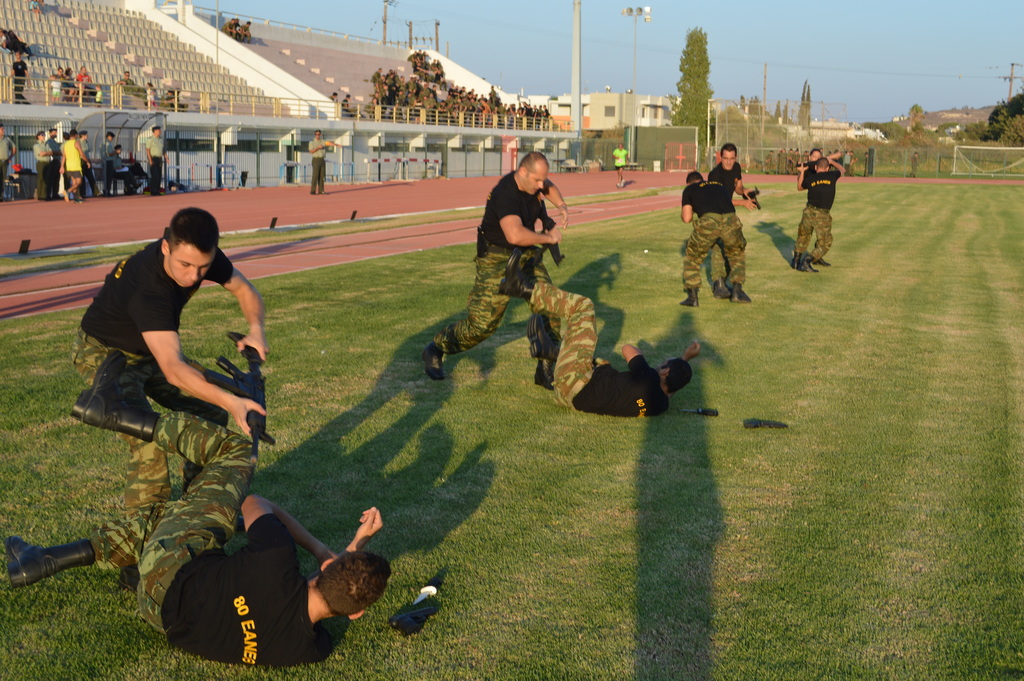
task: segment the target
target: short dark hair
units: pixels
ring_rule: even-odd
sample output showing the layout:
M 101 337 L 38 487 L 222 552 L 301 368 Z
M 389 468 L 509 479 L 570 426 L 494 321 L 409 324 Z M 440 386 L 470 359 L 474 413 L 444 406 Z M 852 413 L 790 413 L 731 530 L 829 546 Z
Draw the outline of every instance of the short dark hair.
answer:
M 115 151 L 119 151 L 122 149 L 122 145 L 118 144 L 119 145 L 115 145 L 114 149 Z
M 325 599 L 334 616 L 345 616 L 354 614 L 364 610 L 378 600 L 385 590 L 391 570 L 388 560 L 380 555 L 363 551 L 356 551 L 343 554 L 328 564 L 317 579 L 315 587 Z
M 520 168 L 525 167 L 529 170 L 533 170 L 538 162 L 542 161 L 545 165 L 549 165 L 546 157 L 543 153 L 536 151 L 532 151 L 525 155 L 519 164 Z
M 36 133 L 36 135 L 37 137 L 46 135 L 46 132 L 45 132 L 41 130 Z
M 808 155 L 813 155 L 815 152 L 822 153 L 822 150 L 819 148 L 812 148 L 808 153 Z
M 162 129 L 161 126 L 157 125 L 152 127 L 151 131 L 154 132 L 158 131 Z
M 667 389 L 670 395 L 685 387 L 690 382 L 692 375 L 692 370 L 688 362 L 680 358 L 674 358 L 667 361 L 664 366 L 668 367 L 669 371 L 668 375 L 665 380 Z
M 685 181 L 687 185 L 690 184 L 703 181 L 703 177 L 701 173 L 697 171 L 691 171 L 686 177 Z
M 78 130 L 73 128 L 69 130 L 68 135 L 70 137 L 76 137 L 78 134 Z
M 107 138 L 114 138 L 115 136 L 116 135 L 112 132 L 107 132 L 106 135 Z
M 823 156 L 815 162 L 815 166 L 817 170 L 826 170 L 830 167 L 830 162 L 828 158 Z
M 738 153 L 738 150 L 735 144 L 731 143 L 725 143 L 721 148 L 720 153 L 723 153 L 727 151 Z
M 208 211 L 195 207 L 188 207 L 180 210 L 174 215 L 166 232 L 165 237 L 172 248 L 182 243 L 191 245 L 204 254 L 213 253 L 219 244 L 219 229 L 216 219 Z

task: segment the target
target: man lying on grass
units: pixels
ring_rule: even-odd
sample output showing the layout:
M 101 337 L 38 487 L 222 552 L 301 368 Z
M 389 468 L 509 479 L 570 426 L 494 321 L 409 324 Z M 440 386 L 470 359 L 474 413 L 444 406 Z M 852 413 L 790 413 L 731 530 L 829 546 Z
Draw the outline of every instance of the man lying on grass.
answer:
M 13 588 L 24 587 L 68 568 L 95 564 L 108 570 L 138 564 L 141 579 L 136 591 L 141 615 L 174 645 L 212 660 L 231 663 L 289 666 L 325 660 L 332 648 L 331 636 L 318 622 L 337 615 L 356 619 L 383 594 L 391 570 L 386 558 L 360 550 L 383 525 L 376 507 L 363 512 L 354 538 L 342 554 L 335 554 L 288 513 L 264 498 L 247 494 L 254 467 L 250 442 L 238 434 L 189 414 L 177 412 L 158 417 L 177 421 L 171 427 L 154 429 L 156 444 L 163 450 L 184 456 L 202 468 L 180 500 L 159 501 L 137 509 L 123 519 L 97 528 L 88 539 L 46 548 L 30 545 L 15 535 L 5 539 L 8 575 Z M 122 361 L 105 361 L 97 373 L 90 408 L 108 412 L 134 410 L 123 402 L 117 383 Z M 233 536 L 240 511 L 249 543 L 231 556 L 222 547 Z M 300 572 L 296 544 L 313 554 L 321 569 L 306 578 Z
M 630 417 L 656 416 L 668 410 L 670 397 L 690 381 L 693 372 L 688 362 L 700 353 L 700 344 L 694 340 L 680 357 L 668 359 L 656 369 L 650 367 L 638 347 L 626 344 L 621 351 L 630 368 L 625 372 L 616 371 L 609 363 L 594 359 L 597 337 L 593 303 L 589 298 L 564 291 L 544 281 L 534 281 L 525 275 L 520 266 L 521 249 L 516 248 L 509 259 L 499 292 L 505 295 L 521 297 L 528 302 L 534 313 L 559 317 L 562 322 L 562 336 L 560 349 L 544 336 L 544 326 L 531 323 L 528 332 L 532 344 L 543 349 L 541 355 L 556 361 L 553 382 L 556 400 L 560 405 L 595 414 Z

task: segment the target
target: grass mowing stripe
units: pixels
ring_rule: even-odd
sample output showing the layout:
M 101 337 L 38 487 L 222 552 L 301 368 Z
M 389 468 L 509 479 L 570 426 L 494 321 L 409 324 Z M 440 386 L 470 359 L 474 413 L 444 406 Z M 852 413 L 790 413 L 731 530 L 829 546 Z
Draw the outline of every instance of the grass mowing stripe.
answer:
M 374 545 L 394 559 L 395 577 L 384 599 L 356 624 L 332 623 L 340 648 L 326 664 L 259 677 L 315 679 L 358 671 L 363 678 L 493 679 L 657 678 L 988 678 L 1018 675 L 1021 411 L 1019 220 L 1011 189 L 839 184 L 832 266 L 817 275 L 794 272 L 786 265 L 805 197 L 795 192 L 774 194 L 761 213 L 742 213 L 749 243 L 749 307 L 707 298 L 697 310 L 681 309 L 681 244 L 688 231 L 674 210 L 586 225 L 567 234 L 563 267 L 551 270 L 556 283 L 596 299 L 600 356 L 613 357 L 623 342 L 637 342 L 656 363 L 698 336 L 706 345 L 693 384 L 674 399 L 672 413 L 652 421 L 608 419 L 562 410 L 534 383 L 525 338 L 526 306 L 515 300 L 497 334 L 470 352 L 446 360 L 447 382 L 425 381 L 418 353 L 438 328 L 461 315 L 472 276 L 472 248 L 463 246 L 260 280 L 270 318 L 270 426 L 280 445 L 263 449 L 255 490 L 281 501 L 335 546 L 348 540 L 358 511 L 374 503 L 384 510 L 386 527 Z M 43 541 L 60 541 L 117 512 L 124 472 L 124 445 L 111 434 L 85 428 L 65 415 L 81 385 L 66 359 L 77 312 L 0 323 L 0 430 L 0 526 Z M 0 665 L 27 678 L 73 675 L 97 678 L 232 678 L 246 671 L 203 662 L 169 649 L 137 619 L 109 573 L 81 569 L 0 599 Z M 185 312 L 183 343 L 190 356 L 209 364 L 218 354 L 233 355 L 223 334 L 241 321 L 231 296 L 204 289 Z M 385 617 L 408 604 L 424 581 L 443 567 L 449 571 L 438 614 L 416 638 L 397 637 Z M 778 418 L 792 425 L 788 431 L 747 431 L 739 423 L 746 416 Z M 677 414 L 676 407 L 720 408 L 717 420 Z

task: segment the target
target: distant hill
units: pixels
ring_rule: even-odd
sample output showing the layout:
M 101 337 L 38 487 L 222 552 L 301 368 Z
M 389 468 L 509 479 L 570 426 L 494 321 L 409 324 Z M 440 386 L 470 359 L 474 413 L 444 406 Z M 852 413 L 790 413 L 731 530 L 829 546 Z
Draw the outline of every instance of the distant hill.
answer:
M 993 106 L 978 108 L 965 107 L 931 112 L 925 112 L 922 122 L 925 128 L 934 130 L 941 126 L 956 124 L 963 125 L 980 122 L 987 122 L 991 113 L 995 107 Z M 893 120 L 907 129 L 910 124 L 909 117 L 901 116 Z

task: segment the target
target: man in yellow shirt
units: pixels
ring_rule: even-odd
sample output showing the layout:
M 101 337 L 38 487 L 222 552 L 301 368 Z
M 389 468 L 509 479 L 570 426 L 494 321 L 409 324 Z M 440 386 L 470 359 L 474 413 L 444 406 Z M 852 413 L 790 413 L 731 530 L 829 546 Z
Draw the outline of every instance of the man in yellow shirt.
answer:
M 63 154 L 61 160 L 61 173 L 70 180 L 70 185 L 66 189 L 64 200 L 69 203 L 73 194 L 75 203 L 80 203 L 84 201 L 79 190 L 83 181 L 83 166 L 88 166 L 89 162 L 80 145 L 78 138 L 78 133 L 77 129 L 71 129 L 68 134 L 68 138 L 64 143 L 62 149 Z

